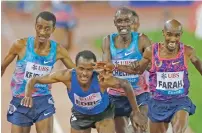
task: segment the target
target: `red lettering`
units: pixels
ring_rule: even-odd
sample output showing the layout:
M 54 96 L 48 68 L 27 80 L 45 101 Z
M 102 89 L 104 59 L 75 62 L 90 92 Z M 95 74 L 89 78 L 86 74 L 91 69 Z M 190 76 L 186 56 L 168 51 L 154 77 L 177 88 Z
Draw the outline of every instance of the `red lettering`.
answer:
M 179 73 L 171 73 L 173 74 L 168 74 L 168 78 L 179 78 Z

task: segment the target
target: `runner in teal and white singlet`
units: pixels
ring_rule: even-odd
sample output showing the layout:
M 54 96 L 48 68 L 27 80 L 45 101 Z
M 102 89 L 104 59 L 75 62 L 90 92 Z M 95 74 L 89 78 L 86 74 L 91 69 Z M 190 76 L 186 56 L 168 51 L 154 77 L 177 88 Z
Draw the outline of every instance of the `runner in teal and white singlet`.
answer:
M 130 63 L 134 61 L 138 61 L 142 59 L 142 54 L 146 48 L 151 45 L 150 41 L 146 35 L 135 32 L 131 32 L 131 25 L 133 21 L 133 16 L 131 10 L 125 8 L 121 8 L 116 11 L 114 19 L 114 23 L 119 33 L 113 33 L 109 35 L 104 38 L 102 47 L 103 55 L 103 61 L 112 62 L 115 66 L 120 65 L 130 65 Z M 129 123 L 129 117 L 132 116 L 132 111 L 129 103 L 122 88 L 109 88 L 110 99 L 115 105 L 115 115 L 116 133 L 126 133 L 130 132 L 128 127 Z M 130 82 L 137 97 L 137 102 L 140 107 L 140 111 L 146 116 L 147 112 L 147 103 L 150 97 L 150 95 L 147 83 L 148 79 L 148 74 L 145 70 L 145 73 L 141 75 L 130 74 L 125 71 L 122 72 L 118 70 L 114 70 L 113 75 L 119 78 L 125 79 Z M 139 128 L 134 128 L 135 131 Z M 144 131 L 139 131 L 142 132 Z
M 76 66 L 69 57 L 66 49 L 62 47 L 54 41 L 50 40 L 49 39 L 55 28 L 56 19 L 53 13 L 47 12 L 41 12 L 36 18 L 35 28 L 36 32 L 36 36 L 34 37 L 30 36 L 30 37 L 18 40 L 13 44 L 5 58 L 2 63 L 1 70 L 3 75 L 6 69 L 11 62 L 17 57 L 16 67 L 12 77 L 11 84 L 11 89 L 13 98 L 10 103 L 8 112 L 7 113 L 7 120 L 12 123 L 11 133 L 29 133 L 32 125 L 35 123 L 37 132 L 40 133 L 42 132 L 53 133 L 53 115 L 55 112 L 54 102 L 50 90 L 52 86 L 45 84 L 37 84 L 34 86 L 34 90 L 32 94 L 29 95 L 33 97 L 33 107 L 31 108 L 25 107 L 20 104 L 22 99 L 25 95 L 25 88 L 29 80 L 34 77 L 38 77 L 50 74 L 56 61 L 61 60 L 67 68 L 72 68 Z

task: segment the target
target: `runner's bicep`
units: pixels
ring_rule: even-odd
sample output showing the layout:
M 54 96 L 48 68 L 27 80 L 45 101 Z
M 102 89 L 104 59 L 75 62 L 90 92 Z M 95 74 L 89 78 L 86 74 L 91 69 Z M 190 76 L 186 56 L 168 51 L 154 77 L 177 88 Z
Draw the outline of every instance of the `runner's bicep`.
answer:
M 60 46 L 60 50 L 58 54 L 62 55 L 61 56 L 61 60 L 66 67 L 70 69 L 73 68 L 75 68 L 75 65 L 72 60 L 68 54 L 68 52 L 65 48 L 61 47 Z
M 151 46 L 149 47 L 147 47 L 143 54 L 143 57 L 141 61 L 140 62 L 140 67 L 142 67 L 144 69 L 148 68 L 149 64 L 150 65 L 152 58 L 152 53 Z
M 7 54 L 3 60 L 2 64 L 1 65 L 1 70 L 4 72 L 8 65 L 16 58 L 17 54 L 15 49 L 16 49 L 15 45 L 12 45 L 12 46 Z
M 103 61 L 107 61 L 110 62 L 111 60 L 110 46 L 109 37 L 108 36 L 103 39 L 102 48 L 103 56 L 102 54 L 102 59 Z
M 196 55 L 194 51 L 193 53 L 190 57 L 190 59 L 192 63 L 195 67 L 200 73 L 202 76 L 202 62 Z
M 55 72 L 41 77 L 37 77 L 36 80 L 37 83 L 46 84 L 50 84 L 59 82 L 63 82 L 63 79 L 65 79 L 64 74 L 64 72 L 62 71 L 57 71 L 59 72 Z

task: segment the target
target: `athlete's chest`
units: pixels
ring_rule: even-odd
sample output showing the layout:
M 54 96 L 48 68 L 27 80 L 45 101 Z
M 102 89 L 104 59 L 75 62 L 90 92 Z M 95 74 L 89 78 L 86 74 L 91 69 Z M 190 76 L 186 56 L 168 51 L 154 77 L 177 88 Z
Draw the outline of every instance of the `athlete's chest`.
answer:
M 49 56 L 47 55 L 51 52 L 50 51 L 51 48 L 46 49 L 42 50 L 44 49 L 40 50 L 42 49 L 36 49 L 35 47 L 34 51 L 37 55 L 42 56 Z
M 170 59 L 176 58 L 179 54 L 179 53 L 170 54 L 166 53 L 164 52 L 166 51 L 159 51 L 158 55 L 159 57 L 160 58 L 169 60 Z

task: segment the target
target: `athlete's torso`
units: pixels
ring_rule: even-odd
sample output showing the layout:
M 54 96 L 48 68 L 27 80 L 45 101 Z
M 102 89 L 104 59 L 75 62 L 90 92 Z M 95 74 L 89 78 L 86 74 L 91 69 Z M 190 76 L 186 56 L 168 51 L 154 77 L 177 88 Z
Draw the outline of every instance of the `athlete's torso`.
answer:
M 117 35 L 116 33 L 111 34 L 110 37 L 110 49 L 112 61 L 114 64 L 127 65 L 134 61 L 138 61 L 142 59 L 142 55 L 140 51 L 138 46 L 139 34 L 136 32 L 131 32 L 132 38 L 131 43 L 128 48 L 118 49 L 115 47 L 114 40 Z M 121 71 L 114 70 L 113 74 L 116 78 L 117 77 L 128 80 L 130 82 L 136 93 L 138 95 L 142 93 L 147 92 L 149 91 L 147 86 L 146 81 L 148 77 L 146 76 L 148 75 L 146 71 L 141 75 L 128 74 L 124 72 L 119 72 Z M 111 88 L 110 90 L 109 88 L 109 94 L 113 95 L 117 95 L 117 96 L 121 95 L 125 95 L 123 89 L 115 89 Z
M 24 56 L 22 59 L 17 60 L 15 70 L 13 74 L 11 83 L 12 95 L 15 97 L 23 97 L 24 95 L 25 88 L 28 80 L 32 78 L 32 77 L 41 76 L 45 75 L 50 73 L 56 60 L 56 52 L 57 46 L 56 42 L 52 41 L 50 41 L 51 47 L 49 54 L 46 56 L 41 56 L 34 52 L 34 37 L 28 37 L 26 44 L 26 48 Z M 50 94 L 50 90 L 49 90 L 51 86 L 50 85 L 42 84 L 37 84 L 33 87 L 35 88 L 33 94 L 32 92 L 32 96 L 41 96 Z
M 109 99 L 107 91 L 106 91 L 102 93 L 100 87 L 97 77 L 98 74 L 95 72 L 93 72 L 93 75 L 91 84 L 88 90 L 89 91 L 83 91 L 79 84 L 78 80 L 77 79 L 77 75 L 75 69 L 72 70 L 71 81 L 71 88 L 68 92 L 68 95 L 73 105 L 73 108 L 79 112 L 83 114 L 91 115 L 100 113 L 102 112 L 108 107 L 109 103 Z
M 159 51 L 160 44 L 156 43 L 158 44 L 153 44 L 152 49 L 152 67 L 150 70 L 150 81 L 149 83 L 150 89 L 152 93 L 152 97 L 159 100 L 167 100 L 173 98 L 178 98 L 187 96 L 189 87 L 190 86 L 188 76 L 187 66 L 184 54 L 184 44 L 180 43 L 180 48 L 177 57 L 172 59 L 167 59 L 161 58 L 159 57 L 160 49 Z

